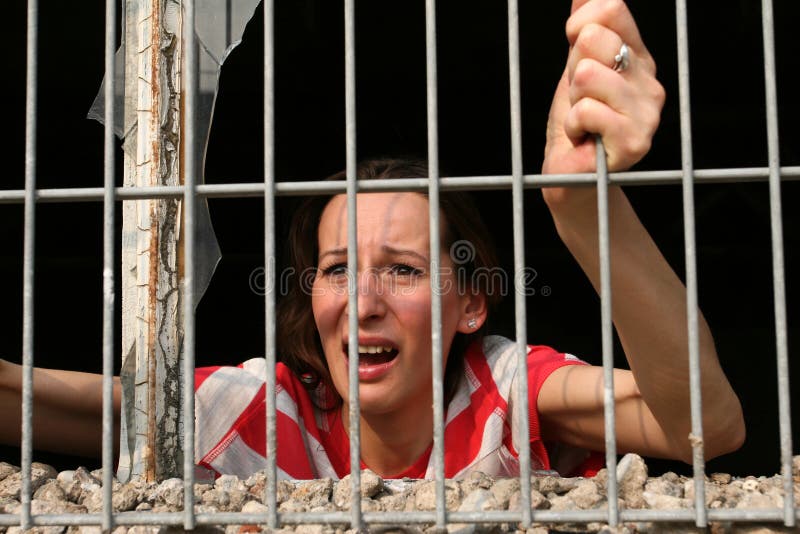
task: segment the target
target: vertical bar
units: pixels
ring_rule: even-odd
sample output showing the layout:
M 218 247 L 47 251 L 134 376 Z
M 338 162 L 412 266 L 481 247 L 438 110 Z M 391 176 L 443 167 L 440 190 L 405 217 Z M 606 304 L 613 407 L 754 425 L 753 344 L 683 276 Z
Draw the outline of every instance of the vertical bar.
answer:
M 426 0 L 426 78 L 427 100 L 427 125 L 429 188 L 428 187 L 430 238 L 430 281 L 432 293 L 431 310 L 432 370 L 433 406 L 433 444 L 436 502 L 436 527 L 443 530 L 446 525 L 444 450 L 444 407 L 441 328 L 442 324 L 441 311 L 440 252 L 439 192 L 438 115 L 436 28 L 436 7 L 435 0 Z
M 189 531 L 195 528 L 194 501 L 194 455 L 195 451 L 194 388 L 195 344 L 195 299 L 194 294 L 196 211 L 196 158 L 195 119 L 197 80 L 196 40 L 195 35 L 195 7 L 194 0 L 185 0 L 186 20 L 184 26 L 186 48 L 184 52 L 185 66 L 185 131 L 184 215 L 185 229 L 183 301 L 184 305 L 183 404 L 184 436 L 184 463 L 183 467 L 184 495 L 184 528 Z
M 784 524 L 791 527 L 795 525 L 794 502 L 792 472 L 792 442 L 786 307 L 783 244 L 780 164 L 774 38 L 774 26 L 772 4 L 772 0 L 762 0 L 762 27 L 764 50 L 766 108 L 769 173 L 770 212 L 773 270 L 773 285 L 777 359 L 780 439 L 782 473 L 784 484 Z
M 676 8 L 681 129 L 682 177 L 687 305 L 687 319 L 692 430 L 691 441 L 693 449 L 693 468 L 694 472 L 696 525 L 702 528 L 707 527 L 707 512 L 705 506 L 705 470 L 703 433 L 701 383 L 699 351 L 698 309 L 693 185 L 693 162 L 691 128 L 687 17 L 685 0 L 677 0 Z
M 268 509 L 267 526 L 271 529 L 277 528 L 277 482 L 276 391 L 275 310 L 275 244 L 274 211 L 274 185 L 275 179 L 274 154 L 274 0 L 264 0 L 264 178 L 265 182 L 264 211 L 265 263 L 266 283 L 267 291 L 265 295 L 266 399 L 266 423 L 267 481 L 265 489 L 265 499 Z
M 515 306 L 517 357 L 517 394 L 516 405 L 517 448 L 519 453 L 522 514 L 522 528 L 528 529 L 531 524 L 530 437 L 529 426 L 526 305 L 524 281 L 525 256 L 524 221 L 524 200 L 521 119 L 519 37 L 518 0 L 508 0 L 509 75 L 510 87 L 511 148 L 512 168 L 512 192 L 513 214 Z
M 360 456 L 360 419 L 358 357 L 358 287 L 357 282 L 358 272 L 357 249 L 357 171 L 355 73 L 355 23 L 354 0 L 345 0 L 345 58 L 346 156 L 348 248 L 348 284 L 349 298 L 348 348 L 349 366 L 348 370 L 349 392 L 350 458 L 352 492 L 351 503 L 351 528 L 358 530 L 362 529 L 362 518 L 360 489 L 361 485 Z
M 105 57 L 105 77 L 104 156 L 103 275 L 103 371 L 102 440 L 103 496 L 102 527 L 104 531 L 110 532 L 114 525 L 112 502 L 113 468 L 114 408 L 113 395 L 115 286 L 114 273 L 115 251 L 114 245 L 115 233 L 115 149 L 114 125 L 115 101 L 115 81 L 116 7 L 119 0 L 106 0 Z
M 604 410 L 606 459 L 608 474 L 607 490 L 608 510 L 608 523 L 610 527 L 616 527 L 619 521 L 616 464 L 617 451 L 616 442 L 615 407 L 613 368 L 614 366 L 613 353 L 612 304 L 608 196 L 608 174 L 606 154 L 600 136 L 596 137 L 598 217 L 601 299 L 602 354 L 603 370 Z
M 35 232 L 36 164 L 37 107 L 38 29 L 38 0 L 29 0 L 27 18 L 26 96 L 25 178 L 23 288 L 23 347 L 21 461 L 22 478 L 20 495 L 22 507 L 20 517 L 21 527 L 24 531 L 31 527 L 31 471 L 32 449 L 33 386 L 34 272 Z

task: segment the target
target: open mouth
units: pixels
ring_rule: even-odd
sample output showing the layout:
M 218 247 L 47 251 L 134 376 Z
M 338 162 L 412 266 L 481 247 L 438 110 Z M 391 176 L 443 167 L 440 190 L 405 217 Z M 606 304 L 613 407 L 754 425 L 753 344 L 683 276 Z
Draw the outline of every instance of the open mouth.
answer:
M 366 345 L 359 345 L 358 349 L 359 353 L 359 367 L 369 367 L 388 363 L 394 360 L 398 354 L 398 349 L 392 346 Z M 346 357 L 349 355 L 349 346 L 345 343 L 343 350 Z

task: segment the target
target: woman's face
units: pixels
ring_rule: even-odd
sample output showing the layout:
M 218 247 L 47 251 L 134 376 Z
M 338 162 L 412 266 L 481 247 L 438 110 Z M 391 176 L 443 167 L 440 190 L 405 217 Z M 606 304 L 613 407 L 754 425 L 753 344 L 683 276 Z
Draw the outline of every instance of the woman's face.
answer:
M 373 193 L 358 195 L 357 219 L 359 379 L 362 413 L 387 414 L 401 409 L 430 407 L 432 395 L 431 344 L 431 293 L 429 271 L 429 242 L 428 201 L 424 196 L 414 193 Z M 312 289 L 312 309 L 333 383 L 342 398 L 348 400 L 348 297 L 346 272 L 347 262 L 347 220 L 346 197 L 341 195 L 333 198 L 323 211 L 318 230 L 319 249 L 318 270 Z M 468 333 L 477 329 L 468 325 L 469 319 L 474 317 L 480 327 L 485 317 L 482 308 L 476 312 L 474 305 L 476 298 L 459 294 L 452 259 L 444 250 L 441 254 L 442 320 L 442 351 L 445 361 L 456 331 Z

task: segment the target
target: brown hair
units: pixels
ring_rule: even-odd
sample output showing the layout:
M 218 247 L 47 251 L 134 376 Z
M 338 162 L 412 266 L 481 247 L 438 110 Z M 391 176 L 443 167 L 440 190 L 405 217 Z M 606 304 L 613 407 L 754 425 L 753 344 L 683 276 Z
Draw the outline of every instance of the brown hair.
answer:
M 277 345 L 281 360 L 298 376 L 310 373 L 323 381 L 330 391 L 335 391 L 331 386 L 329 373 L 312 311 L 310 288 L 316 275 L 318 253 L 318 226 L 324 209 L 333 196 L 322 195 L 306 198 L 294 213 L 288 235 L 288 259 L 294 275 L 286 295 L 277 307 Z M 471 197 L 467 192 L 443 192 L 440 196 L 440 208 L 446 225 L 441 238 L 442 249 L 450 251 L 454 243 L 465 242 L 469 248 L 467 257 L 457 262 L 458 280 L 471 281 L 471 287 L 458 289 L 484 294 L 490 310 L 499 300 L 501 295 L 487 287 L 488 277 L 472 276 L 476 269 L 494 269 L 497 265 L 496 255 L 487 230 Z M 425 162 L 411 159 L 374 159 L 361 162 L 357 167 L 357 178 L 362 180 L 428 177 L 428 169 Z M 477 331 L 469 335 L 457 333 L 451 345 L 444 378 L 446 399 L 452 398 L 463 368 L 463 353 L 472 341 L 483 337 L 487 327 L 486 323 Z M 325 179 L 333 182 L 347 179 L 344 170 Z M 317 404 L 328 404 L 317 397 Z

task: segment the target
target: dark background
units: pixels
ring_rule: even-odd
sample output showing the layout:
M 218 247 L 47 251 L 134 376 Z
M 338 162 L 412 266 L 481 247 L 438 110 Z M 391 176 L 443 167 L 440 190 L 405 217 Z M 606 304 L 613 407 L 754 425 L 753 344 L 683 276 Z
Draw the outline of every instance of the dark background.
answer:
M 698 185 L 695 190 L 700 303 L 714 333 L 722 365 L 743 403 L 749 431 L 741 451 L 710 462 L 707 470 L 769 475 L 779 470 L 777 404 L 768 189 L 763 183 Z M 694 161 L 696 169 L 767 165 L 760 7 L 759 1 L 690 1 L 689 13 Z M 506 9 L 504 2 L 443 0 L 438 5 L 440 154 L 443 173 L 451 175 L 510 174 Z M 276 166 L 278 181 L 318 179 L 345 167 L 342 3 L 323 0 L 277 1 Z M 40 6 L 38 188 L 102 186 L 102 126 L 85 118 L 103 75 L 103 1 L 45 2 Z M 38 366 L 97 371 L 101 369 L 102 208 L 100 203 L 42 204 L 37 207 L 35 357 Z M 358 158 L 385 155 L 426 155 L 424 8 L 422 1 L 357 2 Z M 261 199 L 215 199 L 209 204 L 224 257 L 197 314 L 197 364 L 234 363 L 263 353 L 263 299 L 249 288 L 250 275 L 263 264 L 263 211 Z M 554 346 L 600 363 L 599 300 L 557 237 L 538 190 L 526 193 L 527 264 L 538 272 L 528 304 L 528 340 Z M 258 181 L 263 178 L 262 29 L 260 9 L 223 70 L 206 165 L 207 183 Z M 570 2 L 520 2 L 524 155 L 526 174 L 540 171 L 547 109 L 568 50 L 563 32 Z M 652 151 L 636 168 L 648 170 L 681 168 L 674 3 L 639 0 L 629 2 L 669 95 Z M 7 6 L 0 43 L 7 52 L 2 70 L 5 140 L 0 149 L 5 168 L 4 189 L 24 188 L 25 9 L 20 1 Z M 0 205 L 0 282 L 2 289 L 0 357 L 20 362 L 22 319 L 22 204 Z M 775 1 L 782 166 L 798 165 L 798 58 L 794 24 L 800 15 L 800 6 L 790 0 Z M 636 209 L 678 274 L 684 273 L 681 189 L 675 185 L 627 188 Z M 800 243 L 799 183 L 783 182 L 785 261 L 790 355 L 798 343 Z M 481 193 L 478 198 L 506 267 L 512 261 L 510 192 Z M 513 336 L 513 299 L 508 298 L 494 320 L 494 331 Z M 65 468 L 99 461 L 37 452 L 35 458 Z M 277 199 L 279 245 L 294 201 Z M 679 463 L 653 461 L 651 471 L 691 469 Z M 18 448 L 0 448 L 0 459 L 19 464 Z M 120 151 L 117 184 L 122 181 Z M 618 365 L 625 364 L 618 348 Z

